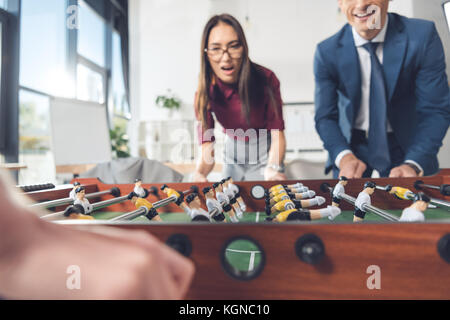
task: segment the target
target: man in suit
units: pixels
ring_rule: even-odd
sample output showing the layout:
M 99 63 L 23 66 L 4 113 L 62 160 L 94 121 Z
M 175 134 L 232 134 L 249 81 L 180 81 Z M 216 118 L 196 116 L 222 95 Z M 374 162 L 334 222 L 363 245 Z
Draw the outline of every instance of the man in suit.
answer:
M 389 0 L 338 0 L 339 6 L 349 21 L 338 33 L 317 45 L 314 64 L 316 113 L 315 118 L 316 128 L 329 154 L 327 172 L 332 169 L 335 177 L 342 176 L 349 178 L 370 177 L 374 168 L 381 176 L 400 177 L 410 177 L 435 174 L 439 169 L 437 154 L 450 124 L 449 90 L 443 46 L 433 22 L 408 18 L 388 12 Z

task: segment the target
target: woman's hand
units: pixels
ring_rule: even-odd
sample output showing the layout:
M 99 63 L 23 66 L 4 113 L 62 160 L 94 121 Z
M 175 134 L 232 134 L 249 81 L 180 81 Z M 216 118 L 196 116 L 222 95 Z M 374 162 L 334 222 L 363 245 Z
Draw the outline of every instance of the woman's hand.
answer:
M 264 179 L 267 181 L 276 181 L 287 180 L 287 178 L 285 174 L 273 169 L 274 168 L 266 167 L 264 170 Z

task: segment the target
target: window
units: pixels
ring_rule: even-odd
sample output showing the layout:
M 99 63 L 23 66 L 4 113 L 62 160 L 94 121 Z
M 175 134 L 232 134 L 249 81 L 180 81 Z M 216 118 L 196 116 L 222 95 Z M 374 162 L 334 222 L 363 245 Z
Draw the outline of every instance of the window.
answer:
M 4 80 L 5 74 L 4 75 L 5 69 L 3 65 L 3 59 L 4 53 L 3 51 L 7 48 L 3 44 L 5 38 L 4 35 L 4 27 L 3 29 L 5 18 L 0 14 L 0 151 L 3 151 L 6 145 L 6 98 L 6 94 L 4 86 L 5 86 L 5 78 Z
M 2 71 L 3 59 L 2 61 L 3 53 L 2 47 L 3 35 L 3 24 L 0 20 L 0 94 L 2 95 L 3 93 L 1 89 L 3 86 Z M 1 112 L 1 106 L 0 108 L 0 114 Z M 1 99 L 0 102 L 1 104 Z
M 50 109 L 50 100 L 48 96 L 32 93 L 25 90 L 20 90 L 19 95 L 19 133 L 20 137 L 19 146 L 19 162 L 26 163 L 28 168 L 20 172 L 19 179 L 19 184 L 35 184 L 38 182 L 55 182 L 55 171 L 53 155 L 51 151 Z
M 104 76 L 100 73 L 95 71 L 80 63 L 77 66 L 77 98 L 81 100 L 88 101 L 96 102 L 102 105 L 105 101 L 105 97 L 104 92 L 105 92 L 104 83 Z
M 112 46 L 112 60 L 111 91 L 109 104 L 110 110 L 110 114 L 117 116 L 120 116 L 128 118 L 130 117 L 130 113 L 129 106 L 127 100 L 125 87 L 123 74 L 122 61 L 121 44 L 121 40 L 120 36 L 118 32 L 114 31 L 113 33 Z
M 450 1 L 448 1 L 443 4 L 444 12 L 448 26 L 450 32 Z
M 1 8 L 5 9 L 6 7 L 6 0 L 0 0 L 0 8 Z
M 72 97 L 74 92 L 74 86 L 69 76 L 66 72 L 66 18 L 65 14 L 66 6 L 66 1 L 56 0 L 22 0 L 21 25 L 20 80 L 20 86 L 29 88 L 55 96 L 68 97 Z
M 79 19 L 78 42 L 78 53 L 101 67 L 105 67 L 105 32 L 106 28 L 105 21 L 92 9 L 83 1 L 79 1 Z

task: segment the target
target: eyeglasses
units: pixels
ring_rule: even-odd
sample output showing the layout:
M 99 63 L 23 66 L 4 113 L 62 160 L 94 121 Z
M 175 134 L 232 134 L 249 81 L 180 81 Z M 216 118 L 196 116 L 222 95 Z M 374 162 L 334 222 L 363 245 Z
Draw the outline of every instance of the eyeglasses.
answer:
M 226 51 L 227 52 L 231 58 L 236 59 L 241 58 L 243 53 L 243 48 L 242 44 L 238 43 L 235 43 L 230 45 L 225 49 L 218 47 L 205 48 L 204 50 L 208 55 L 210 59 L 216 62 L 219 62 L 222 58 Z

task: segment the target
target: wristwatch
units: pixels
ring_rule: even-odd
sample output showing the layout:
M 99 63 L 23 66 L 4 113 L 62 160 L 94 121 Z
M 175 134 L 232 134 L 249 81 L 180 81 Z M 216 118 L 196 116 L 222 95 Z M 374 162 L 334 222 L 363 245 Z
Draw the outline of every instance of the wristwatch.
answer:
M 281 173 L 284 173 L 285 171 L 285 167 L 283 163 L 280 167 L 280 165 L 273 164 L 269 164 L 265 167 L 270 168 Z
M 405 162 L 404 164 L 410 167 L 416 172 L 417 176 L 422 176 L 423 174 L 423 172 L 414 164 L 409 162 Z

